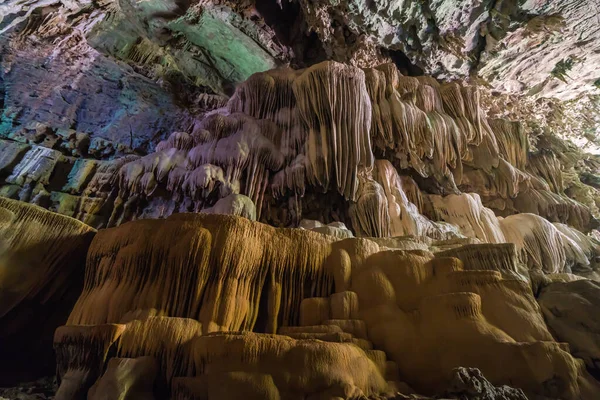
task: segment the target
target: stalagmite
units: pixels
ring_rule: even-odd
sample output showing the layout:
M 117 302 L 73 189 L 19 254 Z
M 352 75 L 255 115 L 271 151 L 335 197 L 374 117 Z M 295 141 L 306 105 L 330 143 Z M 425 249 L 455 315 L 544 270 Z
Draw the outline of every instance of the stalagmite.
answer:
M 337 238 L 341 240 L 342 239 L 350 238 L 354 237 L 353 233 L 346 226 L 346 225 L 340 222 L 336 222 L 325 225 L 319 221 L 309 220 L 301 220 L 299 224 L 299 228 L 303 229 L 307 229 L 329 235 Z
M 204 214 L 176 214 L 164 220 L 135 221 L 97 233 L 89 251 L 84 290 L 66 325 L 57 330 L 55 338 L 61 384 L 57 398 L 96 397 L 113 389 L 124 396 L 147 392 L 153 376 L 157 376 L 152 391 L 154 397 L 193 398 L 234 397 L 247 392 L 249 397 L 285 398 L 295 392 L 345 397 L 386 395 L 401 386 L 400 379 L 424 394 L 440 392 L 449 386 L 450 372 L 457 364 L 479 368 L 493 384 L 512 383 L 530 395 L 589 400 L 597 389 L 580 362 L 572 358 L 564 345 L 553 342 L 512 244 L 465 245 L 467 239 L 435 240 L 427 237 L 355 238 L 342 240 L 305 229 L 276 229 L 241 217 Z M 548 222 L 562 241 L 568 237 Z M 178 237 L 177 246 L 163 238 Z M 250 331 L 279 333 L 262 336 Z M 497 367 L 511 364 L 520 359 L 514 368 Z M 571 231 L 572 241 L 583 239 Z M 320 224 L 305 222 L 307 229 Z M 149 375 L 138 374 L 142 367 Z
M 424 393 L 440 391 L 447 384 L 445 371 L 452 365 L 469 365 L 479 367 L 492 382 L 510 382 L 531 394 L 572 399 L 591 396 L 599 385 L 586 373 L 580 361 L 574 360 L 559 344 L 550 342 L 551 338 L 530 288 L 524 281 L 503 280 L 497 271 L 462 271 L 462 264 L 447 258 L 431 259 L 430 255 L 419 252 L 384 252 L 371 255 L 367 267 L 363 266 L 352 279 L 352 290 L 358 294 L 361 317 L 365 319 L 370 338 L 377 347 L 383 349 L 399 365 L 401 376 Z M 510 369 L 502 367 L 511 360 L 529 360 Z M 561 382 L 558 386 L 547 384 L 552 381 Z
M 189 378 L 183 377 L 175 378 L 172 391 L 173 393 L 172 398 L 176 400 L 211 399 L 242 398 L 252 400 L 280 400 L 281 396 L 278 389 L 275 384 L 271 375 L 253 372 L 249 372 L 234 371 L 224 373 L 207 375 L 197 378 Z
M 242 216 L 251 220 L 256 220 L 256 207 L 250 198 L 246 196 L 237 194 L 232 194 L 217 201 L 214 206 L 202 210 L 203 213 L 222 214 Z

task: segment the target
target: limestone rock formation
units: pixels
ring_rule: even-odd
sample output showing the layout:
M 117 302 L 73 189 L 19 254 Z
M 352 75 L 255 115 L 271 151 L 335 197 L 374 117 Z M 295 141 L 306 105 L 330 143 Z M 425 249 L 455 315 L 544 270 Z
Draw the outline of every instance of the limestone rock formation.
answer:
M 511 384 L 532 396 L 593 399 L 600 387 L 565 345 L 553 341 L 532 291 L 538 283 L 573 274 L 597 280 L 599 242 L 585 234 L 597 225 L 590 208 L 568 197 L 562 182 L 564 174 L 555 158 L 530 151 L 528 139 L 517 122 L 488 119 L 480 105 L 478 88 L 461 82 L 441 84 L 433 79 L 402 76 L 392 63 L 365 70 L 334 62 L 323 62 L 301 71 L 284 68 L 256 74 L 239 86 L 225 107 L 210 112 L 183 131 L 175 131 L 148 154 L 95 160 L 49 144 L 7 140 L 1 154 L 6 194 L 60 211 L 98 226 L 117 226 L 98 232 L 88 252 L 83 290 L 65 325 L 55 332 L 54 343 L 58 358 L 59 399 L 148 394 L 180 398 L 235 397 L 237 392 L 276 398 L 299 392 L 338 397 L 387 396 L 409 387 L 428 396 L 443 392 L 451 385 L 451 370 L 461 366 L 478 368 L 493 385 Z M 322 209 L 304 201 L 330 198 Z M 234 367 L 237 359 L 247 364 L 251 356 L 253 368 Z M 276 228 L 252 220 L 283 226 L 299 226 L 310 229 Z M 291 363 L 301 365 L 297 374 L 285 368 Z M 356 369 L 341 368 L 349 360 Z M 281 335 L 260 336 L 249 331 Z
M 472 237 L 488 243 L 519 242 L 533 234 L 537 239 L 549 234 L 556 243 L 557 254 L 551 263 L 542 267 L 552 272 L 573 268 L 587 268 L 593 252 L 587 251 L 585 258 L 579 248 L 587 240 L 574 232 L 575 244 L 542 219 L 524 216 L 529 212 L 587 233 L 596 226 L 597 207 L 586 199 L 597 196 L 596 189 L 588 185 L 585 205 L 568 196 L 584 200 L 578 192 L 567 192 L 563 183 L 572 172 L 563 172 L 557 158 L 531 151 L 528 139 L 518 122 L 487 119 L 480 103 L 479 88 L 460 82 L 440 84 L 433 79 L 402 76 L 392 63 L 365 70 L 332 62 L 323 62 L 300 72 L 285 68 L 258 73 L 239 86 L 225 108 L 213 110 L 184 131 L 177 131 L 158 143 L 154 152 L 141 157 L 130 155 L 108 161 L 69 156 L 60 150 L 8 141 L 3 152 L 4 194 L 43 205 L 99 227 L 117 225 L 128 220 L 147 217 L 164 217 L 176 212 L 231 212 L 279 226 L 296 226 L 306 217 L 327 223 L 342 222 L 357 235 L 378 237 L 408 235 L 426 236 L 436 239 Z M 543 261 L 522 243 L 518 249 L 528 254 L 530 266 L 541 269 Z M 312 201 L 322 202 L 325 193 L 328 207 L 312 207 Z M 67 181 L 59 179 L 69 170 Z M 519 225 L 518 233 L 510 225 Z M 495 215 L 506 217 L 502 222 Z
M 596 400 L 600 395 L 596 317 L 600 277 L 600 99 L 598 7 L 595 0 L 550 1 L 282 0 L 0 0 L 0 386 L 51 374 L 56 353 L 56 399 L 361 399 L 428 398 Z
M 44 374 L 50 374 L 54 368 L 54 355 L 50 349 L 52 332 L 64 323 L 82 287 L 86 253 L 95 230 L 77 220 L 53 213 L 32 205 L 0 197 L 0 326 L 0 359 L 5 360 L 0 368 L 0 385 L 4 386 L 19 380 L 30 380 Z
M 432 244 L 416 249 L 411 238 L 381 241 L 357 237 L 343 240 L 304 229 L 278 229 L 240 217 L 203 214 L 179 214 L 163 220 L 135 221 L 97 233 L 89 251 L 84 289 L 65 326 L 56 331 L 55 346 L 60 351 L 59 366 L 62 381 L 58 393 L 86 392 L 99 377 L 97 388 L 114 373 L 109 367 L 102 378 L 100 367 L 110 352 L 121 359 L 154 358 L 159 366 L 154 390 L 180 398 L 233 398 L 244 391 L 257 398 L 286 398 L 291 393 L 318 393 L 350 399 L 360 395 L 390 395 L 407 385 L 423 394 L 443 393 L 451 384 L 452 369 L 462 365 L 479 368 L 494 385 L 512 384 L 530 395 L 570 399 L 593 399 L 600 386 L 586 371 L 583 361 L 572 358 L 566 345 L 554 342 L 528 282 L 517 275 L 502 277 L 500 269 L 516 270 L 517 257 L 514 247 L 505 267 L 465 270 L 461 260 L 440 254 Z M 177 247 L 164 240 L 165 236 L 180 237 Z M 260 335 L 248 331 L 272 333 Z
M 154 376 L 155 376 L 158 368 L 155 360 L 151 357 L 140 357 L 133 359 L 126 359 L 112 358 L 107 365 L 106 371 L 102 376 L 90 389 L 88 393 L 88 398 L 93 399 L 146 399 L 150 400 L 154 398 L 153 391 Z
M 263 335 L 251 333 L 224 333 L 199 337 L 193 346 L 194 362 L 201 379 L 179 378 L 175 390 L 188 391 L 199 397 L 214 398 L 235 398 L 247 393 L 252 398 L 289 398 L 302 394 L 329 398 L 333 397 L 352 398 L 378 395 L 387 391 L 386 383 L 377 366 L 361 349 L 351 344 L 326 342 L 315 340 L 298 340 L 282 336 Z
M 600 355 L 599 346 L 600 334 L 596 319 L 597 314 L 595 311 L 600 287 L 597 282 L 583 279 L 570 282 L 558 282 L 552 283 L 542 289 L 538 299 L 546 320 L 550 329 L 558 340 L 569 343 L 572 352 L 575 356 L 584 360 L 589 370 L 597 377 L 600 375 L 598 360 Z
M 279 231 L 264 224 L 253 223 L 247 219 L 207 214 L 176 214 L 164 220 L 144 220 L 125 224 L 120 227 L 100 231 L 96 236 L 90 249 L 83 292 L 69 318 L 69 324 L 81 325 L 117 323 L 134 319 L 139 312 L 160 316 L 191 318 L 200 321 L 202 332 L 252 330 L 258 322 L 260 331 L 275 333 L 278 325 L 290 323 L 298 318 L 300 302 L 308 295 L 319 296 L 328 293 L 332 282 L 326 275 L 323 265 L 333 238 L 306 230 L 288 229 Z M 165 237 L 179 237 L 179 245 L 171 247 Z M 130 286 L 139 287 L 138 293 L 131 293 Z M 261 306 L 261 299 L 266 296 L 270 300 Z
M 454 369 L 450 387 L 444 394 L 449 397 L 476 399 L 505 400 L 524 400 L 527 398 L 521 390 L 512 388 L 504 385 L 500 387 L 495 387 L 482 376 L 481 371 L 474 368 L 461 368 Z
M 57 357 L 57 380 L 61 383 L 55 396 L 59 399 L 79 399 L 86 398 L 89 389 L 92 385 L 102 374 L 107 356 L 111 347 L 124 331 L 125 326 L 117 324 L 105 324 L 94 326 L 62 326 L 57 329 L 54 336 L 54 347 Z

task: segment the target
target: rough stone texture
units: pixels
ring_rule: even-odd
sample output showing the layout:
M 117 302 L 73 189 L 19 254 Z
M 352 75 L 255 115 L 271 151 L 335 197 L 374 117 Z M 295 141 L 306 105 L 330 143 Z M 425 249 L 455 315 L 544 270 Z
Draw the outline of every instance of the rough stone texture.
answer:
M 175 126 L 185 127 L 188 119 L 184 110 L 175 105 L 173 97 L 145 77 L 135 73 L 129 66 L 112 61 L 88 46 L 83 39 L 74 34 L 59 48 L 43 44 L 23 51 L 13 45 L 3 59 L 1 79 L 4 93 L 4 106 L 0 128 L 0 136 L 17 140 L 21 139 L 35 141 L 34 135 L 39 132 L 38 123 L 43 123 L 46 131 L 58 138 L 78 133 L 88 136 L 87 142 L 73 149 L 84 155 L 91 154 L 103 157 L 131 152 L 145 152 L 152 148 L 154 143 Z
M 513 92 L 536 94 L 548 97 L 556 97 L 564 100 L 573 99 L 594 90 L 596 81 L 600 78 L 600 72 L 596 67 L 600 62 L 600 28 L 599 5 L 596 0 L 583 0 L 561 1 L 544 0 L 538 1 L 528 0 L 510 8 L 511 2 L 502 1 L 497 3 L 496 8 L 503 7 L 494 16 L 488 30 L 486 46 L 478 72 L 497 88 Z M 525 16 L 524 23 L 516 29 L 508 25 L 507 34 L 503 37 L 494 31 L 508 24 L 502 12 L 512 12 L 511 16 L 520 14 Z
M 556 339 L 570 344 L 572 354 L 584 360 L 588 369 L 592 371 L 596 377 L 600 376 L 600 325 L 597 311 L 600 300 L 600 286 L 597 282 L 589 280 L 578 280 L 571 282 L 560 282 L 552 283 L 542 289 L 538 299 L 548 325 Z
M 316 31 L 330 54 L 341 61 L 349 61 L 340 58 L 352 56 L 352 52 L 343 54 L 349 34 L 344 34 L 344 27 L 355 35 L 364 35 L 367 42 L 375 42 L 379 47 L 403 51 L 415 63 L 421 66 L 430 73 L 445 73 L 467 75 L 471 66 L 469 59 L 477 48 L 481 24 L 485 22 L 489 15 L 489 3 L 469 0 L 457 2 L 445 1 L 426 2 L 385 0 L 373 2 L 366 2 L 359 0 L 338 1 L 328 0 L 300 1 L 308 18 L 308 25 Z
M 238 214 L 277 226 L 296 227 L 302 219 L 314 219 L 324 223 L 341 222 L 358 236 L 377 237 L 412 235 L 440 240 L 465 237 L 488 243 L 514 242 L 525 269 L 573 273 L 593 278 L 597 266 L 592 262 L 600 251 L 599 244 L 583 234 L 598 227 L 597 189 L 582 182 L 581 175 L 598 171 L 598 165 L 583 159 L 584 154 L 547 131 L 533 139 L 518 121 L 487 118 L 481 107 L 478 87 L 459 82 L 441 84 L 430 77 L 403 77 L 392 63 L 365 70 L 339 63 L 325 61 L 302 71 L 283 68 L 255 74 L 239 86 L 225 107 L 207 113 L 186 130 L 173 132 L 146 156 L 129 155 L 108 160 L 96 160 L 85 155 L 86 136 L 74 130 L 58 134 L 42 124 L 22 136 L 2 143 L 1 195 L 30 202 L 79 219 L 95 227 L 114 226 L 137 218 L 162 218 L 178 212 L 213 212 Z
M 563 99 L 572 99 L 590 91 L 600 74 L 595 67 L 598 62 L 598 40 L 600 33 L 596 0 L 580 0 L 561 2 L 545 0 L 517 2 L 509 0 L 494 1 L 467 0 L 461 1 L 438 0 L 424 2 L 383 0 L 372 2 L 357 0 L 334 1 L 330 0 L 309 1 L 299 1 L 307 18 L 309 27 L 317 32 L 330 57 L 347 62 L 354 58 L 350 40 L 357 36 L 365 38 L 364 43 L 376 43 L 379 48 L 403 51 L 412 62 L 438 77 L 467 76 L 472 72 L 477 72 L 497 88 L 511 92 L 524 93 L 531 90 L 545 96 L 557 96 Z
M 596 399 L 600 388 L 573 354 L 584 358 L 589 369 L 597 373 L 593 319 L 598 286 L 582 277 L 598 280 L 600 243 L 586 234 L 599 226 L 600 161 L 576 146 L 596 142 L 599 102 L 597 3 L 592 0 L 551 1 L 233 0 L 7 0 L 0 7 L 0 111 L 0 195 L 36 204 L 96 227 L 122 226 L 99 233 L 88 259 L 85 289 L 68 323 L 96 323 L 100 326 L 63 326 L 55 335 L 62 395 L 77 393 L 84 397 L 111 357 L 155 356 L 158 365 L 156 395 L 236 397 L 241 393 L 263 398 L 296 391 L 348 398 L 411 391 L 401 380 L 430 395 L 451 386 L 442 396 L 481 399 L 524 399 L 523 392 L 489 383 L 476 368 L 452 370 L 458 365 L 481 368 L 492 383 L 517 385 L 530 394 L 569 399 Z M 132 361 L 113 362 L 91 396 L 114 390 L 124 395 L 129 381 L 139 381 L 131 397 L 151 391 Z M 286 336 L 214 333 L 220 330 L 277 331 L 279 324 L 303 324 L 287 328 Z M 10 280 L 28 268 L 20 264 L 9 274 L 0 274 L 0 288 L 21 287 Z M 552 333 L 572 346 L 553 342 L 529 284 L 540 296 Z M 290 375 L 305 386 L 281 376 L 307 359 L 314 361 Z M 271 228 L 248 219 L 286 227 L 302 226 L 315 231 Z M 245 216 L 173 215 L 191 211 Z M 37 255 L 55 258 L 58 245 Z
M 443 395 L 453 398 L 476 400 L 528 400 L 522 390 L 509 387 L 505 385 L 501 386 L 494 386 L 484 377 L 480 370 L 473 368 L 467 368 L 461 367 L 452 371 L 452 378 L 449 389 Z
M 298 67 L 305 67 L 315 62 L 331 59 L 362 67 L 374 66 L 390 60 L 396 62 L 404 74 L 430 74 L 442 79 L 471 77 L 505 93 L 566 100 L 566 118 L 557 117 L 571 132 L 558 132 L 567 136 L 596 141 L 596 129 L 600 116 L 600 73 L 596 66 L 600 61 L 597 0 L 549 1 L 480 0 L 380 1 L 346 0 L 147 1 L 143 2 L 108 0 L 102 2 L 74 1 L 10 0 L 4 7 L 0 28 L 3 39 L 24 50 L 31 47 L 31 41 L 11 38 L 12 32 L 23 31 L 25 37 L 55 45 L 54 41 L 72 48 L 74 39 L 64 40 L 65 34 L 74 33 L 98 52 L 126 62 L 170 92 L 190 103 L 190 94 L 203 92 L 231 94 L 235 85 L 253 74 L 289 62 Z M 123 72 L 96 60 L 90 68 L 106 69 L 113 83 L 121 84 L 122 74 L 128 84 L 116 98 L 137 106 L 113 105 L 101 113 L 105 121 L 116 113 L 115 130 L 120 131 L 121 143 L 139 149 L 142 139 L 125 140 L 130 132 L 151 141 L 165 125 L 178 119 L 161 90 L 149 98 L 132 98 L 131 90 L 150 88 Z M 51 97 L 61 102 L 80 103 L 79 96 L 63 88 Z M 30 48 L 21 63 L 23 67 L 48 63 L 46 59 L 39 63 Z M 33 71 L 34 81 L 37 86 L 56 86 L 56 82 Z M 145 109 L 152 104 L 159 106 L 165 116 L 158 121 Z M 21 99 L 16 103 L 37 105 L 31 98 Z M 5 47 L 2 51 L 4 59 L 15 50 Z M 55 66 L 52 72 L 65 76 L 60 67 Z M 32 73 L 8 79 L 25 79 Z M 83 112 L 94 113 L 83 103 Z M 63 126 L 74 116 L 66 115 Z M 139 124 L 152 126 L 138 130 Z M 26 4 L 27 12 L 19 12 Z
M 33 382 L 23 383 L 16 387 L 10 388 L 0 388 L 0 400 L 52 400 L 56 391 L 56 387 L 55 378 L 51 377 L 45 377 Z
M 208 398 L 237 398 L 248 388 L 257 400 L 262 391 L 280 393 L 283 399 L 293 393 L 320 393 L 345 399 L 393 395 L 403 382 L 423 394 L 434 395 L 450 388 L 455 395 L 508 396 L 509 388 L 493 388 L 475 371 L 452 372 L 457 364 L 478 368 L 496 386 L 510 384 L 530 394 L 554 398 L 594 400 L 600 387 L 586 372 L 583 361 L 572 358 L 565 345 L 554 342 L 526 280 L 501 277 L 499 262 L 487 271 L 483 266 L 467 270 L 459 259 L 436 255 L 425 249 L 414 250 L 412 238 L 399 238 L 378 244 L 376 240 L 357 238 L 340 240 L 308 230 L 275 228 L 240 217 L 218 215 L 180 214 L 159 220 L 138 220 L 98 232 L 89 252 L 84 289 L 65 326 L 58 328 L 55 337 L 62 391 L 86 391 L 100 375 L 101 366 L 111 358 L 156 357 L 159 367 L 155 389 L 183 399 L 188 391 L 199 396 L 208 391 Z M 474 259 L 479 252 L 475 247 L 469 251 Z M 134 295 L 128 288 L 138 288 Z M 175 246 L 169 238 L 177 238 Z
M 250 74 L 272 68 L 280 61 L 288 59 L 287 50 L 275 39 L 273 31 L 256 16 L 256 11 L 251 1 L 246 3 L 210 1 L 147 1 L 143 2 L 110 0 L 94 3 L 85 0 L 49 2 L 41 0 L 33 1 L 11 0 L 5 7 L 4 17 L 0 24 L 0 34 L 14 32 L 25 26 L 26 34 L 47 33 L 46 37 L 65 33 L 73 28 L 85 37 L 87 43 L 99 52 L 131 63 L 148 76 L 167 80 L 180 78 L 192 84 L 208 87 L 218 92 L 232 91 L 232 85 L 248 78 Z
M 103 52 L 148 65 L 161 59 L 165 68 L 177 67 L 182 73 L 190 72 L 214 89 L 227 82 L 240 82 L 253 72 L 270 68 L 278 61 L 303 58 L 303 54 L 292 49 L 299 41 L 306 41 L 308 32 L 315 32 L 329 59 L 347 62 L 354 60 L 362 67 L 381 62 L 387 50 L 400 51 L 427 73 L 441 77 L 464 77 L 475 71 L 497 88 L 511 92 L 524 93 L 532 90 L 545 96 L 557 96 L 563 99 L 572 99 L 593 89 L 600 75 L 595 66 L 599 62 L 598 40 L 600 33 L 596 0 L 553 1 L 549 0 L 516 2 L 512 0 L 487 1 L 477 0 L 390 1 L 335 0 L 249 1 L 202 0 L 198 2 L 154 1 L 139 3 L 128 0 L 118 2 L 110 0 L 94 6 L 84 1 L 57 2 L 52 9 L 62 8 L 62 13 L 78 11 L 90 12 L 97 7 L 104 15 L 96 21 L 99 26 L 86 32 L 92 45 Z M 42 0 L 33 1 L 11 0 L 5 8 L 7 16 L 0 26 L 5 30 L 32 15 L 48 13 L 48 4 Z M 17 11 L 26 3 L 30 10 L 25 16 Z M 290 21 L 286 30 L 280 23 L 287 17 Z M 301 25 L 304 34 L 290 33 Z

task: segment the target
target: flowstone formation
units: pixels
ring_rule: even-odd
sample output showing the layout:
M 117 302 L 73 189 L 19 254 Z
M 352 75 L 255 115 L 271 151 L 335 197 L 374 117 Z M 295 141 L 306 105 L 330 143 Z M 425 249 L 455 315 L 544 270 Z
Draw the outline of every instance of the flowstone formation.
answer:
M 357 236 L 380 237 L 409 235 L 422 236 L 438 240 L 467 238 L 484 243 L 515 243 L 522 262 L 530 269 L 552 272 L 576 272 L 586 276 L 594 276 L 597 242 L 584 234 L 597 227 L 597 189 L 582 182 L 574 165 L 565 170 L 557 157 L 540 148 L 531 151 L 529 141 L 519 122 L 487 118 L 481 107 L 478 88 L 463 82 L 439 83 L 431 77 L 404 77 L 392 63 L 364 70 L 334 62 L 322 62 L 304 70 L 282 68 L 256 74 L 238 87 L 228 103 L 196 120 L 187 131 L 176 131 L 156 145 L 155 151 L 145 156 L 130 155 L 104 160 L 67 156 L 57 149 L 7 140 L 3 153 L 4 195 L 39 204 L 97 227 L 113 226 L 137 218 L 161 218 L 177 212 L 214 212 L 241 215 L 277 226 L 296 227 L 305 219 L 341 223 Z M 552 144 L 562 142 L 550 135 L 540 139 Z M 572 150 L 561 157 L 584 156 Z
M 415 237 L 337 239 L 332 236 L 304 229 L 276 228 L 238 216 L 199 214 L 175 214 L 166 219 L 129 222 L 119 227 L 102 230 L 95 235 L 88 252 L 83 289 L 64 326 L 57 328 L 54 336 L 59 386 L 56 399 L 109 398 L 263 398 L 392 398 L 400 393 L 459 393 L 463 390 L 484 390 L 483 396 L 511 394 L 509 398 L 535 398 L 594 399 L 600 386 L 586 370 L 584 361 L 572 357 L 567 344 L 554 341 L 532 291 L 531 282 L 517 275 L 518 260 L 514 246 L 482 244 L 464 248 L 459 240 L 433 241 Z M 480 252 L 504 261 L 504 266 L 476 264 L 472 257 Z M 32 208 L 19 202 L 9 202 L 4 207 Z M 71 221 L 61 216 L 54 226 L 60 227 Z M 454 371 L 465 364 L 480 371 Z M 544 279 L 565 280 L 561 275 L 549 275 Z M 519 389 L 499 388 L 507 383 Z M 163 238 L 177 237 L 176 244 Z
M 17 382 L 35 378 L 52 370 L 54 362 L 53 354 L 50 350 L 52 332 L 63 322 L 73 306 L 83 285 L 83 271 L 87 250 L 94 235 L 94 229 L 74 219 L 50 212 L 38 207 L 0 197 L 0 324 L 2 328 L 0 334 L 0 359 L 4 360 L 0 375 L 0 385 L 10 385 Z
M 0 387 L 56 375 L 56 399 L 395 399 L 416 398 L 593 400 L 600 397 L 597 312 L 600 276 L 600 159 L 563 139 L 594 124 L 594 115 L 565 132 L 565 120 L 553 115 L 558 100 L 514 99 L 514 92 L 577 98 L 588 84 L 597 30 L 588 17 L 576 28 L 572 22 L 592 6 L 585 0 L 556 5 L 540 2 L 464 4 L 460 12 L 448 2 L 332 1 L 68 1 L 10 0 L 0 6 L 1 55 L 0 96 Z M 548 80 L 539 72 L 552 63 L 531 65 L 543 54 L 555 55 L 568 44 L 567 58 Z M 473 74 L 477 73 L 508 93 L 499 94 Z M 532 51 L 513 55 L 517 43 Z M 523 60 L 520 69 L 509 68 L 513 59 Z

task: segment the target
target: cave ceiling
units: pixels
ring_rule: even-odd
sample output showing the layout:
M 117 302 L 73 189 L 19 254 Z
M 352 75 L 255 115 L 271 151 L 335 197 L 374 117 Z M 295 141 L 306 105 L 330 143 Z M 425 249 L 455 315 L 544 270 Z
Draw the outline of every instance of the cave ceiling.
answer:
M 368 68 L 391 60 L 407 75 L 429 74 L 441 80 L 468 79 L 487 87 L 497 96 L 516 96 L 532 101 L 542 98 L 543 105 L 567 111 L 552 120 L 562 119 L 559 124 L 548 124 L 559 134 L 594 152 L 598 151 L 597 140 L 600 109 L 600 7 L 596 0 L 557 1 L 553 0 L 518 1 L 514 0 L 431 0 L 425 1 L 403 0 L 160 0 L 9 0 L 0 5 L 0 30 L 2 34 L 4 74 L 9 74 L 11 62 L 19 60 L 19 52 L 29 52 L 27 59 L 38 55 L 46 65 L 51 54 L 44 54 L 44 44 L 59 46 L 51 51 L 56 56 L 62 46 L 63 62 L 71 55 L 71 66 L 76 63 L 100 64 L 106 56 L 127 66 L 112 66 L 112 75 L 129 74 L 124 68 L 133 68 L 136 74 L 158 83 L 189 110 L 189 97 L 201 92 L 230 96 L 236 86 L 253 74 L 284 65 L 303 68 L 328 59 Z M 136 137 L 140 149 L 149 146 L 152 141 Z M 173 120 L 180 120 L 179 111 L 170 110 Z M 498 116 L 517 118 L 504 109 Z M 161 102 L 161 93 L 155 99 L 142 101 Z M 145 136 L 147 129 L 138 129 Z

